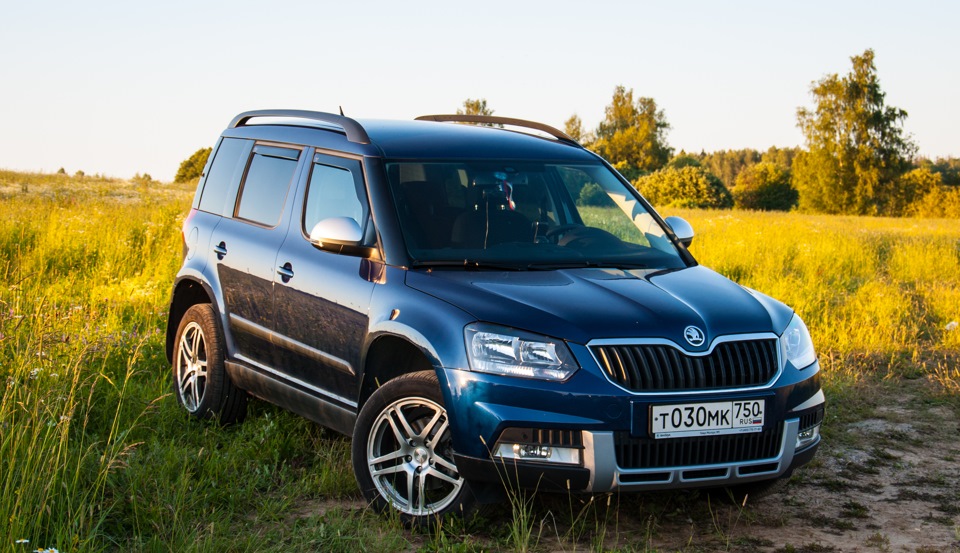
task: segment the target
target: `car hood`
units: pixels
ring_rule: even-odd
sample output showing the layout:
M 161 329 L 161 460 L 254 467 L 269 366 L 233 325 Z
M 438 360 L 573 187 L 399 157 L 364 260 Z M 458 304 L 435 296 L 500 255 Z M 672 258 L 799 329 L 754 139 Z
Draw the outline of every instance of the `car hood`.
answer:
M 655 272 L 638 270 L 603 269 L 578 269 L 547 271 L 408 271 L 406 285 L 463 309 L 478 320 L 524 330 L 583 344 L 595 339 L 624 338 L 663 338 L 674 342 L 693 352 L 707 350 L 714 338 L 724 335 L 766 332 L 782 333 L 793 313 L 788 307 L 762 294 L 745 288 L 701 265 L 680 270 Z M 693 347 L 683 339 L 687 326 L 697 326 L 705 335 L 704 345 Z

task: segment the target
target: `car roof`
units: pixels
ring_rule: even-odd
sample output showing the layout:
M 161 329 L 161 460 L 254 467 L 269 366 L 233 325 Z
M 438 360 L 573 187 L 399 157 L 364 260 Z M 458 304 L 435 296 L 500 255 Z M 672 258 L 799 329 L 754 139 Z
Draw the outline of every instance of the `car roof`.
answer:
M 360 155 L 375 156 L 391 159 L 463 159 L 493 159 L 595 162 L 599 158 L 568 138 L 540 136 L 510 129 L 421 120 L 349 119 L 328 114 L 277 110 L 273 112 L 246 112 L 237 116 L 222 136 L 244 138 L 308 145 Z M 294 117 L 271 117 L 272 113 L 325 115 L 348 124 L 342 126 L 328 121 Z M 263 122 L 247 123 L 255 117 L 266 117 Z
M 556 139 L 508 129 L 432 121 L 417 121 L 360 120 L 371 140 L 381 151 L 384 158 L 451 159 L 525 159 L 579 161 L 596 161 L 597 157 L 578 145 Z

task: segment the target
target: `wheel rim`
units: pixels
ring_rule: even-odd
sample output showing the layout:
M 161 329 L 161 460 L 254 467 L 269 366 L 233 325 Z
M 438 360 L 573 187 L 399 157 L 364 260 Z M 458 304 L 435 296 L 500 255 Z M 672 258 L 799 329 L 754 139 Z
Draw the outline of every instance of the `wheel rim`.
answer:
M 205 394 L 207 379 L 207 350 L 203 330 L 197 322 L 192 321 L 185 327 L 180 339 L 176 361 L 177 385 L 177 390 L 184 406 L 189 412 L 196 412 Z
M 455 501 L 464 483 L 452 459 L 451 439 L 446 410 L 437 403 L 424 398 L 405 398 L 392 403 L 380 413 L 374 422 L 367 443 L 368 468 L 379 494 L 402 513 L 414 516 L 430 515 L 441 511 Z

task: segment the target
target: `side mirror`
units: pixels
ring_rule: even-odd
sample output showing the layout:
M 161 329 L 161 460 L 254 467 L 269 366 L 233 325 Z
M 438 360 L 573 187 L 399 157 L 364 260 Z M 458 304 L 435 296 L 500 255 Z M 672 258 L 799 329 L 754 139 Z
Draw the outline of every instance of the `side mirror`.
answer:
M 311 230 L 309 240 L 316 247 L 322 250 L 368 258 L 374 256 L 375 248 L 361 245 L 362 231 L 359 225 L 352 217 L 333 217 L 319 221 Z
M 691 225 L 687 221 L 680 217 L 674 216 L 670 216 L 665 219 L 665 221 L 671 228 L 677 237 L 684 246 L 689 247 L 691 246 L 695 234 Z

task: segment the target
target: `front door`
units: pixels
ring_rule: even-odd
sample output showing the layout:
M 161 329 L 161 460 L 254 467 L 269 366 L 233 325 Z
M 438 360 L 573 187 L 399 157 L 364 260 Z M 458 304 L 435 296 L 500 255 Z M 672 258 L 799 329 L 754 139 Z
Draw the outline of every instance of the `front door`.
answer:
M 328 400 L 349 408 L 355 408 L 361 350 L 369 328 L 369 305 L 374 286 L 370 261 L 359 257 L 320 250 L 309 242 L 309 233 L 318 222 L 331 217 L 350 217 L 359 224 L 369 246 L 375 241 L 368 206 L 361 163 L 354 159 L 315 154 L 304 194 L 294 206 L 293 221 L 277 258 L 277 265 L 286 272 L 275 277 L 275 313 L 278 332 L 284 336 L 280 350 L 282 370 Z

